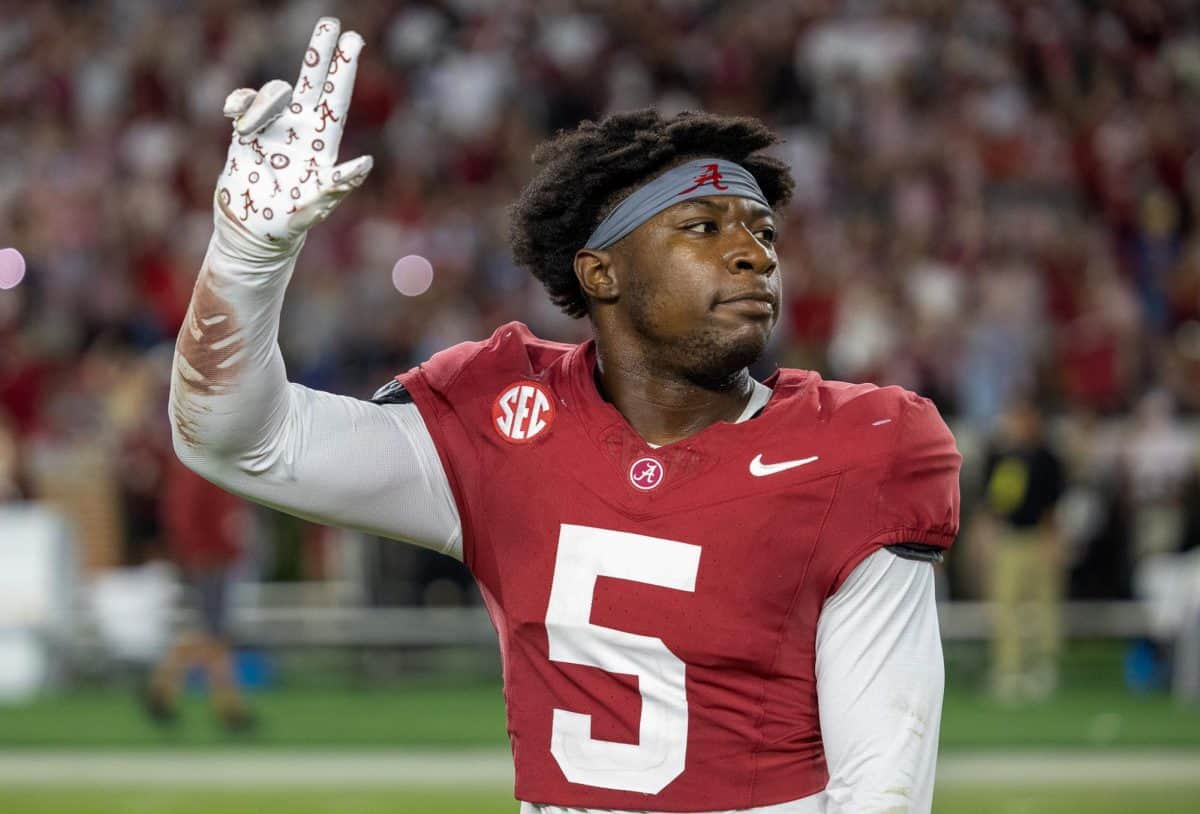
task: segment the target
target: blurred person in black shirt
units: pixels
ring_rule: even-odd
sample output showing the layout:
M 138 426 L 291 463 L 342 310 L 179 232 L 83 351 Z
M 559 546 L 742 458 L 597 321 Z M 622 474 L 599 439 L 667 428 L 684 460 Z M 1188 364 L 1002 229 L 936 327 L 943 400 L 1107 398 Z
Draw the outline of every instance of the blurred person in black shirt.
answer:
M 989 449 L 985 472 L 983 508 L 999 526 L 985 583 L 993 613 L 992 674 L 993 689 L 1002 700 L 1013 702 L 1047 697 L 1057 685 L 1057 663 L 1061 637 L 1060 604 L 1063 581 L 1063 565 L 1054 519 L 1056 506 L 1064 490 L 1064 467 L 1044 436 L 1042 415 L 1031 402 L 1019 401 L 1004 415 L 998 436 Z

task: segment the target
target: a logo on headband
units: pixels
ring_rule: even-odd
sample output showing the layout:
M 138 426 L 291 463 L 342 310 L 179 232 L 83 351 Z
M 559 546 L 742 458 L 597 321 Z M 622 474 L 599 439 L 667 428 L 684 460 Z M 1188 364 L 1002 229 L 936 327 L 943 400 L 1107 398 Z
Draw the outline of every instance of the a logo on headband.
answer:
M 691 192 L 705 185 L 711 184 L 714 189 L 721 190 L 729 189 L 727 185 L 721 183 L 722 179 L 718 164 L 714 163 L 704 165 L 704 172 L 693 179 L 693 186 L 676 194 L 683 195 Z

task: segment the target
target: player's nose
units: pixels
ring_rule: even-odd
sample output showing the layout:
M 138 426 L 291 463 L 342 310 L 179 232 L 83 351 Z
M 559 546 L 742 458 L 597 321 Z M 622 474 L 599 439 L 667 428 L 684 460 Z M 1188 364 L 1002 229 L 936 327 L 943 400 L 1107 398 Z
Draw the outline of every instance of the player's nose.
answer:
M 730 238 L 731 242 L 726 256 L 728 268 L 734 273 L 755 273 L 767 275 L 773 272 L 777 265 L 777 258 L 773 249 L 759 238 L 744 224 L 739 224 Z

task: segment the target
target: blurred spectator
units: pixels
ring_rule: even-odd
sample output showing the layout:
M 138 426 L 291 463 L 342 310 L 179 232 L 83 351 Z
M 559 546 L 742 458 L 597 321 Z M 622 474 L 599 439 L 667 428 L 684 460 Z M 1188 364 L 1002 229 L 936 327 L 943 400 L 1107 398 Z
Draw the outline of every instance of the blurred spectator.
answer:
M 1060 602 L 1065 577 L 1054 512 L 1064 488 L 1063 466 L 1045 438 L 1042 416 L 1030 402 L 1020 400 L 1002 417 L 1001 432 L 989 453 L 985 471 L 985 509 L 1000 525 L 991 553 L 986 581 L 993 614 L 992 671 L 993 688 L 1000 699 L 1009 702 L 1043 698 L 1052 693 L 1057 684 L 1057 663 L 1061 639 Z
M 1187 514 L 1183 499 L 1196 474 L 1197 451 L 1194 437 L 1179 424 L 1170 396 L 1159 390 L 1146 395 L 1138 404 L 1133 428 L 1124 446 L 1122 460 L 1132 521 L 1132 544 L 1135 563 L 1151 555 L 1176 553 L 1181 546 Z
M 16 500 L 22 496 L 20 485 L 18 480 L 20 469 L 17 439 L 15 428 L 4 412 L 0 410 L 0 503 Z
M 1070 597 L 1082 599 L 1126 599 L 1132 596 L 1132 554 L 1129 538 L 1128 504 L 1121 498 L 1124 480 L 1120 464 L 1124 440 L 1121 427 L 1110 421 L 1100 419 L 1095 412 L 1082 410 L 1063 415 L 1056 428 L 1069 486 L 1058 508 L 1057 519 L 1064 551 L 1064 561 L 1070 570 Z
M 72 524 L 84 569 L 91 572 L 120 565 L 123 559 L 124 525 L 118 484 L 114 476 L 114 429 L 105 412 L 103 396 L 111 370 L 104 354 L 92 354 L 81 361 L 77 375 L 55 379 L 42 416 L 40 430 L 27 441 L 32 498 L 55 505 Z
M 178 699 L 190 667 L 198 667 L 206 678 L 215 713 L 227 728 L 238 731 L 253 726 L 254 719 L 240 693 L 234 671 L 229 622 L 233 567 L 242 553 L 248 528 L 245 502 L 207 482 L 173 458 L 165 470 L 162 506 L 162 526 L 172 560 L 179 566 L 195 616 L 195 626 L 180 633 L 154 669 L 144 693 L 145 708 L 155 720 L 166 724 L 176 720 Z
M 1200 548 L 1183 553 L 1164 553 L 1148 555 L 1139 565 L 1135 579 L 1138 597 L 1147 602 L 1150 640 L 1142 658 L 1152 659 L 1156 666 L 1169 665 L 1162 673 L 1170 675 L 1170 683 L 1175 696 L 1182 701 L 1195 704 L 1200 702 Z

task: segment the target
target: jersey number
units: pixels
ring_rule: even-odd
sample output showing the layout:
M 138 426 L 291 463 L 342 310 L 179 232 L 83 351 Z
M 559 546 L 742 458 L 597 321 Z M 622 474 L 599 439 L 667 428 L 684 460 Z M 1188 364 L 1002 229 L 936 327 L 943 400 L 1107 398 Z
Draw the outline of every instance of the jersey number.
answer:
M 569 781 L 590 786 L 657 794 L 684 771 L 688 729 L 688 708 L 685 687 L 685 665 L 659 638 L 639 635 L 590 623 L 596 578 L 602 576 L 634 581 L 676 590 L 694 592 L 701 548 L 695 545 L 612 530 L 565 524 L 561 526 L 554 574 L 546 621 L 550 659 L 637 677 L 642 704 L 638 743 L 632 744 L 593 739 L 591 735 L 591 715 L 555 708 L 550 751 Z

